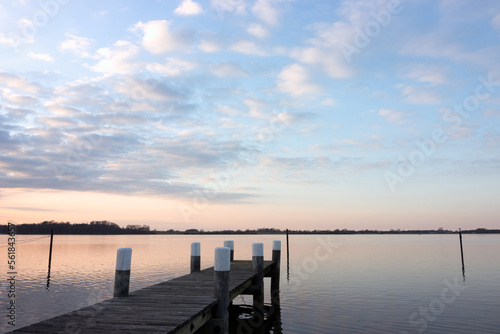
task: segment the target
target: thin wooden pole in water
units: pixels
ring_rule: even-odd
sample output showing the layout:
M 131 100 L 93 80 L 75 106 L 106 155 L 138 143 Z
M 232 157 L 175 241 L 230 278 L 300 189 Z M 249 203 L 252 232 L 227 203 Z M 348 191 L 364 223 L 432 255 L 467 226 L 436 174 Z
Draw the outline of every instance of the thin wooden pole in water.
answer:
M 459 233 L 460 247 L 461 253 L 462 267 L 463 275 L 465 274 L 464 257 L 463 252 L 462 237 L 461 228 L 459 228 Z
M 48 269 L 50 273 L 51 265 L 52 252 L 53 244 L 53 229 L 51 229 L 50 243 L 49 258 Z
M 286 236 L 287 252 L 287 262 L 289 262 L 289 232 L 287 228 L 286 231 Z

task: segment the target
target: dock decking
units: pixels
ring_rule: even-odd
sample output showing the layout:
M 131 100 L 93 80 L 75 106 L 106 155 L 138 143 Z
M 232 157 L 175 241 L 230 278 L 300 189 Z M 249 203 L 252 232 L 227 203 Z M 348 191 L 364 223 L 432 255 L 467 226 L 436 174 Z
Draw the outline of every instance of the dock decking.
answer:
M 206 269 L 176 278 L 132 292 L 125 298 L 114 298 L 59 316 L 15 330 L 10 333 L 94 333 L 98 334 L 121 333 L 142 333 L 146 332 L 159 333 L 193 333 L 198 330 L 212 318 L 212 310 L 218 301 L 214 296 L 214 267 Z M 230 301 L 252 287 L 252 279 L 257 275 L 252 269 L 252 261 L 232 261 L 230 275 Z M 272 269 L 272 261 L 264 261 L 264 275 L 268 276 Z

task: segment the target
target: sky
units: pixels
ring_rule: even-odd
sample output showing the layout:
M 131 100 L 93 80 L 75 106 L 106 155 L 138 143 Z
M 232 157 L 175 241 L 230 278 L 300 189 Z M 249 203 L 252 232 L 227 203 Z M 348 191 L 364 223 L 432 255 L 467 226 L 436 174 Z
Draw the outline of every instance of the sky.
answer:
M 0 2 L 0 222 L 34 223 L 46 220 L 81 222 L 108 220 L 123 226 L 143 223 L 157 230 L 198 228 L 203 230 L 273 228 L 306 229 L 448 229 L 499 228 L 500 153 L 500 2 L 484 0 L 355 0 L 351 1 L 235 0 L 121 1 L 28 0 Z

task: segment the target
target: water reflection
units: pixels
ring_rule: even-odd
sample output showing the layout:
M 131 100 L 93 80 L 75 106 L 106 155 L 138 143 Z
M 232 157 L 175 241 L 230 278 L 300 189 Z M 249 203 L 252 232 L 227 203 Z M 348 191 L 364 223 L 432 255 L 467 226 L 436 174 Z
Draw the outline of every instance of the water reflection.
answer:
M 283 331 L 281 319 L 281 307 L 278 299 L 278 303 L 273 303 L 264 306 L 265 308 L 264 317 L 256 317 L 253 313 L 253 305 L 231 305 L 230 307 L 229 320 L 230 318 L 229 329 L 229 333 L 254 334 L 281 334 Z

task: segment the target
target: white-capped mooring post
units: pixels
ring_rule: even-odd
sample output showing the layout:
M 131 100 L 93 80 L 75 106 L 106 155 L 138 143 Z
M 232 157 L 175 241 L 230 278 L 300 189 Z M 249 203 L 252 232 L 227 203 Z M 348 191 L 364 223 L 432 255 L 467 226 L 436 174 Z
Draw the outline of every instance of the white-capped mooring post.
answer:
M 230 248 L 230 260 L 231 262 L 234 261 L 234 241 L 232 240 L 226 240 L 228 241 L 224 241 L 224 247 L 226 247 Z
M 272 258 L 271 281 L 271 299 L 274 304 L 279 304 L 280 279 L 280 270 L 281 248 L 281 240 L 274 240 L 273 243 Z
M 227 247 L 217 247 L 215 250 L 214 277 L 214 296 L 218 301 L 218 302 L 214 309 L 213 318 L 216 322 L 216 327 L 220 327 L 214 332 L 219 333 L 227 334 L 228 332 L 229 314 L 228 316 L 229 294 L 230 270 L 230 249 Z
M 132 248 L 119 248 L 117 251 L 116 270 L 115 274 L 114 297 L 127 297 L 129 292 L 130 272 L 131 266 L 131 262 Z
M 264 254 L 263 247 L 263 243 L 252 243 L 252 258 L 253 270 L 256 274 L 253 281 L 253 299 L 254 317 L 259 317 L 264 315 L 264 296 L 263 292 L 264 290 L 263 279 L 264 275 L 263 274 Z
M 200 271 L 201 261 L 201 247 L 199 242 L 193 242 L 191 245 L 191 252 L 190 271 L 191 273 Z

